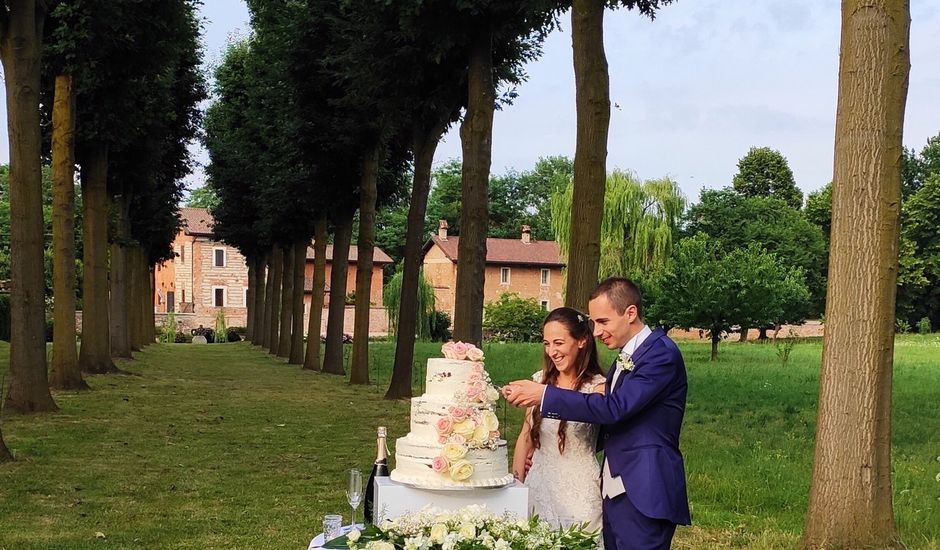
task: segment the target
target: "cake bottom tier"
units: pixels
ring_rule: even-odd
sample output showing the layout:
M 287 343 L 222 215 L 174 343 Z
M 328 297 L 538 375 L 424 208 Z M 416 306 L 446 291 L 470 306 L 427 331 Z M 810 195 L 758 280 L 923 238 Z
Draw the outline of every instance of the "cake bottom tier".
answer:
M 432 461 L 440 455 L 443 446 L 437 443 L 414 439 L 409 436 L 396 440 L 395 457 L 395 468 L 391 473 L 391 479 L 398 482 L 425 488 L 443 488 L 498 487 L 513 483 L 513 477 L 508 472 L 507 446 L 505 440 L 499 440 L 496 449 L 470 449 L 463 458 L 473 466 L 473 473 L 464 481 L 453 480 L 449 472 L 439 473 L 432 469 Z

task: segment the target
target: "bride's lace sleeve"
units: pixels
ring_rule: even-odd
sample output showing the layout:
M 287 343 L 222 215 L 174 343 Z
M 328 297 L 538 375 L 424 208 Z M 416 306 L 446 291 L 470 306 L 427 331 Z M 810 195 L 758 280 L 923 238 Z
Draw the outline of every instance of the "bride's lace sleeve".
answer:
M 580 390 L 584 393 L 591 393 L 595 391 L 597 387 L 606 383 L 606 378 L 598 373 L 589 381 L 584 384 Z

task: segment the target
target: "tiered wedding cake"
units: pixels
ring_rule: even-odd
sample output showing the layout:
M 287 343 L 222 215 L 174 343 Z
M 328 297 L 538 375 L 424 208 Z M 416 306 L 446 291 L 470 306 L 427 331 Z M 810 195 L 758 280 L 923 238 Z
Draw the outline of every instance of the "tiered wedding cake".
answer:
M 499 394 L 483 367 L 483 352 L 470 344 L 448 342 L 443 347 L 444 358 L 428 359 L 425 394 L 412 399 L 410 433 L 397 440 L 395 448 L 396 467 L 391 473 L 391 480 L 424 488 L 439 489 L 504 486 L 514 481 L 508 470 L 506 441 L 500 438 L 498 419 L 493 409 Z

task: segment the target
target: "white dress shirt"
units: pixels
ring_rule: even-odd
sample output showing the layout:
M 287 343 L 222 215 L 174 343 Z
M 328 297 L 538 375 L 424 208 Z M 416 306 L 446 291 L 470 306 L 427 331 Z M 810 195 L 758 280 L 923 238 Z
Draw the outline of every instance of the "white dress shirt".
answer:
M 626 492 L 623 482 L 620 476 L 612 476 L 606 456 L 606 449 L 603 472 L 602 494 L 604 498 L 613 498 Z M 622 349 L 620 353 L 626 352 L 631 357 L 634 353 L 652 332 L 648 326 L 644 325 L 640 332 L 635 335 L 626 344 Z M 615 388 L 622 371 L 613 367 L 616 369 L 612 378 L 610 386 L 606 391 L 611 394 Z

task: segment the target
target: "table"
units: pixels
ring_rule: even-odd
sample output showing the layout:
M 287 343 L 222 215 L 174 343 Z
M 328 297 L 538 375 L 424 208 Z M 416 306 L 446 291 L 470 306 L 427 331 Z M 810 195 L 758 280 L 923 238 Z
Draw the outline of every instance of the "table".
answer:
M 375 477 L 374 508 L 376 512 L 376 524 L 383 519 L 397 517 L 409 512 L 414 512 L 429 505 L 445 510 L 457 510 L 473 504 L 484 505 L 491 511 L 496 513 L 511 512 L 521 518 L 529 518 L 528 488 L 518 481 L 509 486 L 497 488 L 480 488 L 460 490 L 437 490 L 419 489 L 396 482 L 387 477 Z M 319 550 L 324 542 L 322 532 L 311 540 L 308 550 Z M 343 526 L 342 534 L 348 533 L 352 526 Z M 356 527 L 362 529 L 364 525 L 360 524 Z
M 508 486 L 497 488 L 480 488 L 460 490 L 439 490 L 419 489 L 396 482 L 387 477 L 376 477 L 375 484 L 374 509 L 376 513 L 376 522 L 385 518 L 393 518 L 409 512 L 415 512 L 429 504 L 444 510 L 457 510 L 473 504 L 484 505 L 491 511 L 497 513 L 510 512 L 521 518 L 529 518 L 528 488 L 518 481 Z

